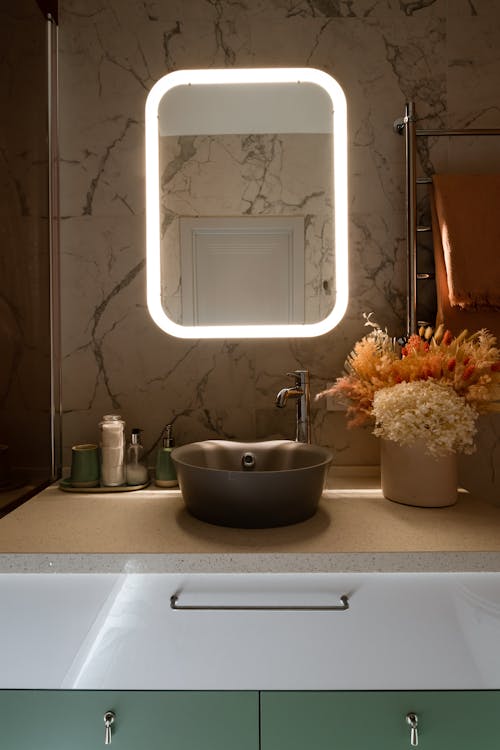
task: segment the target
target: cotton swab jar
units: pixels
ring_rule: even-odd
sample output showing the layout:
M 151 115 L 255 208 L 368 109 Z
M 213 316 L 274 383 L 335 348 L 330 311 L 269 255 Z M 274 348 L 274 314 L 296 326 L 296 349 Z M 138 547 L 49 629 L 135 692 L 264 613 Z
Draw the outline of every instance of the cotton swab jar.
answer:
M 118 415 L 105 415 L 99 425 L 101 437 L 100 443 L 101 451 L 101 484 L 104 486 L 119 486 L 125 484 L 125 421 Z

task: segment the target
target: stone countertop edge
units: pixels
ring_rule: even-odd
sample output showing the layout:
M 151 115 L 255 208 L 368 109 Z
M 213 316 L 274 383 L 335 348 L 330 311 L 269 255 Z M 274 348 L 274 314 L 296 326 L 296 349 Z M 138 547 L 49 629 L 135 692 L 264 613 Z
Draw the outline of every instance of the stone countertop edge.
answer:
M 295 553 L 175 554 L 54 554 L 0 554 L 0 574 L 185 574 L 237 574 L 356 573 L 455 573 L 500 572 L 500 552 L 479 552 L 444 552 Z

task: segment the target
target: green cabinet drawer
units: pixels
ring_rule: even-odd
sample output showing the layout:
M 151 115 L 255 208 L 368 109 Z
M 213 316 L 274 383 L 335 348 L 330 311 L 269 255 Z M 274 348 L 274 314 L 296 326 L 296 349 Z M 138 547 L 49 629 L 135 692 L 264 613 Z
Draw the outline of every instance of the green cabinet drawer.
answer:
M 424 750 L 498 750 L 499 744 L 497 727 L 500 714 L 500 691 L 387 691 L 379 692 L 341 691 L 337 692 L 264 692 L 261 696 L 261 750 L 355 750 L 400 750 L 411 747 L 410 726 L 405 718 L 410 712 L 417 716 L 418 748 Z
M 498 750 L 497 718 L 500 714 L 500 691 L 396 691 L 366 692 L 361 691 L 303 692 L 273 691 L 260 693 L 253 691 L 68 691 L 4 690 L 0 692 L 0 750 L 92 750 L 105 746 L 104 714 L 110 710 L 115 717 L 111 727 L 111 746 L 117 750 L 257 750 L 363 750 L 400 750 L 411 747 L 411 728 L 407 721 L 407 714 L 416 714 L 418 747 L 424 750 Z
M 259 704 L 257 692 L 159 691 L 64 691 L 4 690 L 0 693 L 0 750 L 94 750 L 105 746 L 105 732 L 104 713 L 114 711 L 115 719 L 111 725 L 111 748 L 118 750 L 230 750 L 259 750 Z

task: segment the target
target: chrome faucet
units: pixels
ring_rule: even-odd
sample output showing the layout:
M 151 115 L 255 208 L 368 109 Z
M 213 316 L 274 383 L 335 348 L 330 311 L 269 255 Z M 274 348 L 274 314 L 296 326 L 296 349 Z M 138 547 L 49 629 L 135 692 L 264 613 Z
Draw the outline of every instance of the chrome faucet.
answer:
M 297 403 L 296 435 L 295 440 L 299 442 L 311 443 L 310 412 L 310 397 L 309 374 L 309 370 L 297 370 L 287 374 L 295 379 L 295 384 L 290 387 L 281 389 L 278 393 L 275 400 L 275 405 L 281 409 L 285 406 L 289 398 L 295 398 Z

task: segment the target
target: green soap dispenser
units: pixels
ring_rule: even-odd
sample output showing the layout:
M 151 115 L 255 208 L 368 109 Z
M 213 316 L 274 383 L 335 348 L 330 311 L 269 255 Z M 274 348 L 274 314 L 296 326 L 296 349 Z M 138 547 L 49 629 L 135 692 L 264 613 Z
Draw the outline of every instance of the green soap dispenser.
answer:
M 172 460 L 171 452 L 175 444 L 173 436 L 173 428 L 172 424 L 167 424 L 162 435 L 162 443 L 157 454 L 155 484 L 161 487 L 173 487 L 178 485 L 178 483 L 175 466 Z

